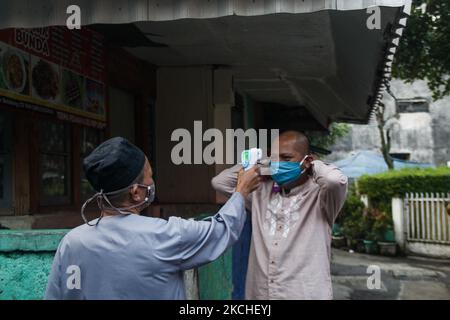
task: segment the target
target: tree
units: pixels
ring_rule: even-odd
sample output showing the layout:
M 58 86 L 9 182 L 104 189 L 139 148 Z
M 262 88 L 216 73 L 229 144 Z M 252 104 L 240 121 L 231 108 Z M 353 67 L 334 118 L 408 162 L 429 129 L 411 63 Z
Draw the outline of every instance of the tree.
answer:
M 380 135 L 381 141 L 381 152 L 389 170 L 394 169 L 394 163 L 392 157 L 390 156 L 391 140 L 391 136 L 393 124 L 398 123 L 398 112 L 386 118 L 386 108 L 384 103 L 381 103 L 375 108 L 374 113 L 377 123 L 377 127 Z
M 450 1 L 434 0 L 413 0 L 412 4 L 411 15 L 408 20 L 399 45 L 393 65 L 393 76 L 410 83 L 418 79 L 425 79 L 432 93 L 434 99 L 438 99 L 450 93 L 450 41 L 449 37 L 450 31 Z M 384 103 L 380 103 L 375 109 L 374 114 L 377 121 L 377 125 L 381 140 L 381 152 L 389 169 L 394 169 L 393 160 L 390 155 L 392 124 L 398 122 L 398 113 L 387 117 Z M 389 88 L 390 84 L 386 83 L 388 93 L 395 99 Z
M 332 123 L 329 128 L 329 132 L 325 135 L 317 134 L 310 134 L 311 145 L 321 148 L 325 149 L 334 144 L 338 139 L 343 137 L 348 133 L 350 126 L 344 123 Z
M 408 19 L 406 29 L 405 27 L 393 65 L 393 76 L 409 82 L 419 79 L 425 79 L 436 100 L 450 93 L 450 41 L 449 37 L 450 33 L 450 1 L 446 0 L 413 0 L 412 4 L 411 15 Z

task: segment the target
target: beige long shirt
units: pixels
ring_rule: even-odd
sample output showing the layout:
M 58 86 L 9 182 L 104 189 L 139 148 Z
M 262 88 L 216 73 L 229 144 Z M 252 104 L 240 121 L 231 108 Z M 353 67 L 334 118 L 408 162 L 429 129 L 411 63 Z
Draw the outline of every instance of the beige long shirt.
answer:
M 335 166 L 326 164 L 319 160 L 314 160 L 313 165 L 312 176 L 303 184 L 292 189 L 289 193 L 272 191 L 273 183 L 270 179 L 262 184 L 247 200 L 247 208 L 251 209 L 252 215 L 252 236 L 246 281 L 246 299 L 332 299 L 332 288 L 330 270 L 331 248 L 331 231 L 333 223 L 345 200 L 347 191 L 347 177 Z M 240 164 L 222 172 L 212 180 L 212 184 L 215 189 L 227 195 L 231 195 L 235 188 L 237 180 L 237 172 L 241 169 Z

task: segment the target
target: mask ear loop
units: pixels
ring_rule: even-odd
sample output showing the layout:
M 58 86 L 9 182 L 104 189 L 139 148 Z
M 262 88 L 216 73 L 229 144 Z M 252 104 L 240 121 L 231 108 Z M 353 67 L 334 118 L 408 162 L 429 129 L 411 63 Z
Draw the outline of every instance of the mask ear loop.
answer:
M 87 219 L 84 213 L 85 209 L 89 203 L 93 201 L 95 198 L 97 201 L 97 203 L 100 209 L 100 202 L 101 198 L 103 195 L 103 190 L 101 190 L 101 191 L 95 194 L 84 203 L 81 209 L 81 215 L 85 223 L 89 226 L 97 226 L 100 221 L 103 217 L 102 215 L 101 215 L 96 223 L 97 224 L 90 224 Z
M 94 195 L 86 201 L 83 205 L 81 209 L 81 214 L 84 221 L 87 225 L 92 226 L 97 226 L 103 217 L 102 213 L 95 224 L 90 224 L 87 220 L 84 214 L 84 211 L 88 204 L 95 199 L 97 200 L 97 204 L 99 209 L 103 212 L 105 207 L 102 200 L 106 201 L 109 207 L 120 214 L 131 214 L 131 212 L 127 212 L 113 206 L 108 198 L 106 193 L 104 193 L 102 188 L 102 190 Z M 149 195 L 152 190 L 152 186 L 141 185 L 137 184 L 140 186 L 145 186 L 147 189 L 147 195 L 142 203 L 130 206 L 126 208 L 121 208 L 127 210 L 138 207 L 149 201 Z M 111 195 L 121 192 L 125 189 L 130 187 L 128 187 L 112 192 L 107 193 Z
M 101 220 L 104 216 L 103 215 L 103 211 L 104 205 L 103 207 L 103 202 L 101 201 L 105 196 L 102 189 L 100 192 L 100 194 L 97 198 L 97 205 L 101 212 L 100 216 L 97 221 L 95 225 L 96 226 L 98 225 Z
M 310 156 L 308 153 L 307 156 L 306 154 L 302 160 L 301 160 L 300 164 L 304 164 L 302 163 L 304 162 L 306 158 Z
M 128 212 L 123 210 L 129 210 L 141 206 L 149 200 L 148 196 L 148 192 L 147 191 L 147 195 L 144 200 L 144 201 L 138 204 L 123 208 L 118 208 L 113 205 L 110 201 L 107 196 L 107 194 L 112 195 L 117 194 L 121 192 L 126 189 L 130 188 L 132 186 L 128 186 L 128 187 L 115 191 L 107 193 L 103 193 L 101 194 L 103 201 L 104 199 L 109 206 L 109 207 L 120 214 L 127 215 L 132 214 L 132 212 Z M 134 184 L 139 186 L 148 188 L 148 186 L 139 184 Z M 104 209 L 103 205 L 100 209 L 102 210 Z
M 144 199 L 144 203 L 147 203 L 149 201 L 149 197 L 151 193 L 152 189 L 152 185 L 147 185 L 149 186 L 141 185 L 144 186 L 147 188 L 147 194 L 145 198 Z
M 102 194 L 102 199 L 106 201 L 110 208 L 119 213 L 120 214 L 131 214 L 128 212 L 122 211 L 121 209 L 114 207 L 108 198 L 105 194 Z M 134 207 L 135 206 L 132 206 L 125 209 L 130 209 Z M 103 205 L 102 208 L 103 210 Z

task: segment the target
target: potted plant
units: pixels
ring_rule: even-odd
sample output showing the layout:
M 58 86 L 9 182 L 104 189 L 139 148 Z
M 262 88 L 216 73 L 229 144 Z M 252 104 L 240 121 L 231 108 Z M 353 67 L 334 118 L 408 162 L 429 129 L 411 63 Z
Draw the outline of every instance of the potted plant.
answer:
M 375 254 L 378 250 L 377 241 L 379 241 L 379 235 L 378 231 L 374 227 L 377 216 L 378 213 L 376 209 L 370 208 L 366 213 L 364 219 L 364 225 L 365 233 L 364 240 L 365 252 L 369 254 Z
M 364 251 L 364 245 L 363 241 L 364 233 L 364 217 L 362 212 L 355 212 L 347 217 L 343 223 L 342 231 L 347 240 L 347 247 L 358 252 Z
M 390 256 L 395 256 L 397 252 L 397 246 L 395 241 L 395 237 L 393 229 L 393 225 L 392 218 L 387 214 L 383 212 L 379 212 L 374 222 L 372 230 L 377 235 L 380 254 Z
M 380 250 L 380 254 L 388 256 L 396 256 L 397 252 L 396 242 L 378 242 L 379 250 Z
M 378 252 L 377 239 L 376 235 L 373 231 L 369 231 L 371 232 L 368 232 L 363 242 L 365 247 L 365 252 L 369 254 L 375 254 Z
M 339 215 L 336 221 L 339 224 L 341 236 L 345 236 L 346 243 L 348 248 L 358 251 L 361 247 L 364 230 L 363 222 L 364 210 L 365 207 L 363 202 L 361 201 L 354 188 L 352 186 L 349 191 L 349 194 Z
M 384 236 L 384 239 L 382 239 L 386 242 L 395 242 L 395 236 L 393 228 L 391 226 L 387 226 L 386 230 L 383 236 Z

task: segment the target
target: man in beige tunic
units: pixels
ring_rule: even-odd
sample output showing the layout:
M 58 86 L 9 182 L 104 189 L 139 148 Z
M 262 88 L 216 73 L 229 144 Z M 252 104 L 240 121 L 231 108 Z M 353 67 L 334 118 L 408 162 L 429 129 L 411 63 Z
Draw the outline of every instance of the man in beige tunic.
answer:
M 279 164 L 280 172 L 273 171 L 271 179 L 269 178 L 252 194 L 247 199 L 246 207 L 252 211 L 252 236 L 246 282 L 246 299 L 332 299 L 332 287 L 330 271 L 331 249 L 331 232 L 333 223 L 345 200 L 347 191 L 347 177 L 336 167 L 315 159 L 310 155 L 308 138 L 295 130 L 282 133 L 274 143 L 274 150 L 271 156 L 272 164 Z M 237 165 L 222 172 L 211 181 L 216 190 L 229 196 L 233 193 L 241 165 Z

